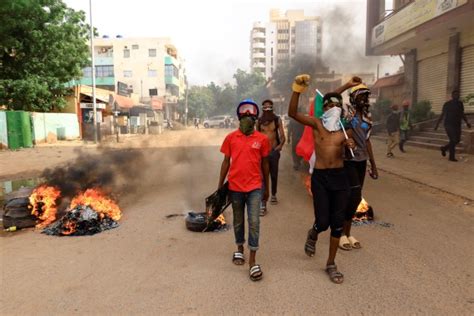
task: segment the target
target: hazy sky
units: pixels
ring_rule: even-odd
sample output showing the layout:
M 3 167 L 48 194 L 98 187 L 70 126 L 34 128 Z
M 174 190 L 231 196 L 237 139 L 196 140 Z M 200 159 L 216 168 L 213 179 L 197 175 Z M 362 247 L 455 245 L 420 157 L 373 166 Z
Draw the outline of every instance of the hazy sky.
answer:
M 304 9 L 306 15 L 320 15 L 323 20 L 323 53 L 331 67 L 337 71 L 350 72 L 370 69 L 375 72 L 377 63 L 381 63 L 381 73 L 389 72 L 393 73 L 399 66 L 399 61 L 388 58 L 363 58 L 365 43 L 365 0 L 344 1 L 340 0 L 301 0 L 297 1 L 281 0 L 175 0 L 164 1 L 143 0 L 92 0 L 93 24 L 98 30 L 100 36 L 105 35 L 112 37 L 119 34 L 125 37 L 171 37 L 179 52 L 185 58 L 188 78 L 191 84 L 206 84 L 212 81 L 220 84 L 232 80 L 232 76 L 237 68 L 249 70 L 249 45 L 250 31 L 254 21 L 268 21 L 270 8 L 277 8 L 284 11 L 290 9 Z M 67 5 L 77 10 L 82 10 L 89 14 L 89 0 L 64 0 Z M 352 58 L 362 58 L 362 62 L 353 63 Z

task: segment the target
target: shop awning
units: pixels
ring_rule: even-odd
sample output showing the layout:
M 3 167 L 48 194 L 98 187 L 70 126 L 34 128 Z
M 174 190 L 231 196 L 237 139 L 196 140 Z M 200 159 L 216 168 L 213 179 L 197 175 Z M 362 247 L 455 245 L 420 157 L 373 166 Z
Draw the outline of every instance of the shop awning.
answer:
M 114 93 L 112 94 L 111 95 L 110 100 L 107 100 L 110 104 L 113 109 L 115 103 L 119 108 L 124 109 L 129 109 L 136 105 L 134 101 L 131 98 L 123 96 Z
M 371 89 L 377 89 L 386 87 L 402 85 L 404 82 L 404 73 L 400 73 L 402 74 L 398 74 L 381 78 L 377 80 L 373 86 L 372 85 Z
M 109 94 L 99 93 L 96 92 L 96 101 L 101 101 L 107 103 L 109 102 Z M 81 91 L 80 93 L 84 95 L 89 96 L 92 100 L 92 93 L 87 91 Z

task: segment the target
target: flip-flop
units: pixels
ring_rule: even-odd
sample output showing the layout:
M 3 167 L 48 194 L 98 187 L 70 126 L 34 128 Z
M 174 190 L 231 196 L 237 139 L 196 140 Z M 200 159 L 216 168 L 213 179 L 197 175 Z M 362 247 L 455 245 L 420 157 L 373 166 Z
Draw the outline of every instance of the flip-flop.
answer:
M 346 235 L 344 235 L 340 237 L 339 244 L 339 248 L 346 251 L 350 251 L 352 248 L 351 244 L 349 240 Z
M 243 253 L 239 252 L 235 252 L 233 253 L 232 262 L 236 265 L 243 265 L 245 262 L 245 258 Z
M 307 256 L 308 255 L 309 257 L 313 257 L 315 254 L 316 247 L 315 249 L 316 241 L 318 241 L 312 238 L 312 233 L 313 229 L 310 229 L 308 232 L 307 236 L 307 240 L 306 240 L 304 249 Z
M 348 240 L 352 248 L 357 249 L 358 249 L 362 248 L 360 242 L 353 237 L 354 236 L 350 236 L 349 235 Z
M 342 273 L 337 270 L 337 266 L 335 264 L 333 265 L 328 265 L 326 268 L 326 272 L 327 272 L 329 276 L 331 281 L 337 284 L 339 284 L 343 283 L 344 279 L 344 277 Z
M 263 272 L 262 271 L 260 265 L 256 264 L 252 266 L 249 271 L 249 276 L 252 281 L 257 281 L 261 280 L 263 276 Z

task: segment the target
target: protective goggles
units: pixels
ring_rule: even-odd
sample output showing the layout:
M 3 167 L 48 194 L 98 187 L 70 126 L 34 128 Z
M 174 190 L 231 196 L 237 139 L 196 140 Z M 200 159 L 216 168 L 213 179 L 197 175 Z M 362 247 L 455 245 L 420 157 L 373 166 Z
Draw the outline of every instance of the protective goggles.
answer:
M 241 116 L 247 115 L 254 116 L 258 116 L 258 110 L 256 106 L 252 104 L 242 104 L 238 109 L 238 115 Z
M 330 98 L 325 100 L 323 104 L 323 107 L 325 107 L 332 103 L 336 105 L 334 106 L 342 106 L 342 100 L 338 99 L 340 98 L 334 97 L 330 97 Z

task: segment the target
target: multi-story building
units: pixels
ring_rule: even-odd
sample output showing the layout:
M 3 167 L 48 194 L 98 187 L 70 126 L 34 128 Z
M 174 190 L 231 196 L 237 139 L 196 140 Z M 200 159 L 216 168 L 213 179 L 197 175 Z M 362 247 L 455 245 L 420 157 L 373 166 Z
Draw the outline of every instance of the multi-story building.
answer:
M 401 55 L 404 61 L 403 93 L 405 98 L 410 99 L 413 103 L 425 100 L 430 101 L 434 113 L 440 113 L 444 102 L 450 99 L 451 92 L 459 89 L 462 98 L 474 93 L 474 0 L 419 0 L 415 1 L 405 0 L 395 0 L 390 7 L 385 7 L 391 3 L 384 0 L 367 0 L 367 28 L 366 55 Z M 474 112 L 474 104 L 465 104 L 466 112 Z
M 158 97 L 170 104 L 176 104 L 179 99 L 184 97 L 186 85 L 184 62 L 169 38 L 124 38 L 120 36 L 113 38 L 104 37 L 94 39 L 94 48 L 96 71 L 96 86 L 116 92 L 118 82 L 125 83 L 128 87 L 129 93 L 139 94 L 141 103 L 149 104 L 152 97 Z M 84 68 L 84 75 L 80 83 L 91 85 L 91 67 Z
M 264 74 L 266 78 L 269 78 L 275 70 L 278 64 L 289 63 L 293 57 L 300 55 L 314 56 L 315 60 L 321 56 L 322 42 L 322 25 L 320 17 L 314 16 L 305 16 L 303 10 L 289 10 L 283 15 L 279 10 L 274 9 L 270 11 L 270 22 L 256 22 L 253 26 L 250 37 L 250 50 L 251 70 L 260 72 Z

